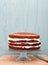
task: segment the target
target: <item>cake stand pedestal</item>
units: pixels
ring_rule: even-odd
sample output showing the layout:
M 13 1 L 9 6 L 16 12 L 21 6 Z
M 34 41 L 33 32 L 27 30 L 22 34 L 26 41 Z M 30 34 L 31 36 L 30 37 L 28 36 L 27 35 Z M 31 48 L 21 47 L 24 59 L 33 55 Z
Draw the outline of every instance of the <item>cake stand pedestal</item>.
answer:
M 31 58 L 29 58 L 27 52 L 21 52 L 19 56 L 16 60 L 19 61 L 31 61 Z

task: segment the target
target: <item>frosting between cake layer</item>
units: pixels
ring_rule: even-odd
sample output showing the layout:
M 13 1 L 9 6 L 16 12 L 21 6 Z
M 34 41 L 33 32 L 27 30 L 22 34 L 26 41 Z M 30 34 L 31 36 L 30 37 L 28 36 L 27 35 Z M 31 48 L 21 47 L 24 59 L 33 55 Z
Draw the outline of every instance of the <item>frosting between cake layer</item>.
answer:
M 32 42 L 28 42 L 24 43 L 25 44 L 39 44 L 41 42 L 34 42 L 36 43 Z M 10 43 L 13 44 L 23 44 L 22 42 L 18 42 L 12 43 L 8 41 L 9 45 Z
M 29 41 L 30 40 L 35 40 L 40 41 L 40 39 L 32 38 L 34 39 L 24 38 L 12 38 L 8 37 L 8 40 L 16 41 L 23 40 Z

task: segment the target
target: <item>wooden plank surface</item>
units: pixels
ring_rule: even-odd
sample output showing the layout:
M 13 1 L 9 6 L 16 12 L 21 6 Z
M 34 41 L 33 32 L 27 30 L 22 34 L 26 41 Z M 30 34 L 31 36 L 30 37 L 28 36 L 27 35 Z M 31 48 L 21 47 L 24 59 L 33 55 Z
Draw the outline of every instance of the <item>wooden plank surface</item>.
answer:
M 15 59 L 19 56 L 15 55 L 3 55 L 5 56 L 0 56 L 0 65 L 48 65 L 48 63 L 37 58 L 32 55 L 28 56 L 33 60 L 29 61 L 23 61 L 25 62 L 21 61 L 16 61 Z M 48 56 L 46 55 L 40 55 L 47 60 L 48 60 Z

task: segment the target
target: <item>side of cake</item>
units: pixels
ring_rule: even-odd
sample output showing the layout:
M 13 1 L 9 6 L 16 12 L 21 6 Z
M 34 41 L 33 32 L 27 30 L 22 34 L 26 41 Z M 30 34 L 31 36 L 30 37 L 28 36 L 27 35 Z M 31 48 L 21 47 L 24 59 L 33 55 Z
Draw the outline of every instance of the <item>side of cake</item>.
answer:
M 9 34 L 8 39 L 8 43 L 9 49 L 18 50 L 36 50 L 40 49 L 41 45 L 39 44 L 41 44 L 40 40 L 40 36 L 38 34 L 30 33 L 26 33 L 28 32 L 24 33 L 26 32 L 21 32 L 17 33 Z

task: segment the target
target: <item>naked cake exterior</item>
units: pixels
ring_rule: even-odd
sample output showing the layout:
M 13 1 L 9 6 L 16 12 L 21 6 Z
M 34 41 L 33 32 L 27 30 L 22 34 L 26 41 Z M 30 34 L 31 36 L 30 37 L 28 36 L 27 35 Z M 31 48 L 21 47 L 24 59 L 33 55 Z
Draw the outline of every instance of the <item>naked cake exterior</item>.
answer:
M 8 35 L 8 43 L 9 49 L 18 50 L 36 50 L 40 49 L 41 45 L 40 47 L 41 44 L 40 39 L 40 35 L 32 33 L 24 32 L 19 32 L 17 33 L 13 33 Z

